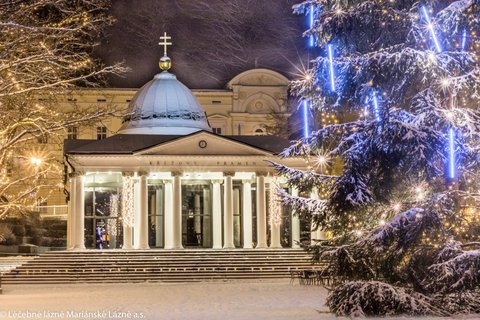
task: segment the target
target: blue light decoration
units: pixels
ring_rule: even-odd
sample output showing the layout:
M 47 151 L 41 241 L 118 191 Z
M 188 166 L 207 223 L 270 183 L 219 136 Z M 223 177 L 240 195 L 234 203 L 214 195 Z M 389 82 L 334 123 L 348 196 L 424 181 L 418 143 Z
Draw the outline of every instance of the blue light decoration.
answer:
M 422 6 L 421 8 L 424 15 L 425 19 L 427 22 L 428 29 L 430 30 L 436 49 L 438 53 L 442 52 L 442 49 L 439 42 L 433 26 L 431 22 L 431 20 L 427 10 L 426 6 Z
M 449 178 L 454 179 L 456 175 L 455 160 L 455 133 L 453 128 L 449 128 L 449 161 L 448 174 Z
M 305 139 L 309 137 L 310 134 L 309 129 L 308 114 L 309 108 L 308 104 L 309 104 L 307 100 L 303 100 L 303 114 L 304 132 L 304 137 Z
M 465 51 L 467 43 L 467 31 L 465 28 L 462 34 L 461 49 L 463 51 Z
M 329 43 L 328 48 L 329 67 L 330 69 L 330 78 L 331 88 L 332 92 L 335 92 L 335 76 L 334 71 L 333 52 L 333 45 Z
M 314 13 L 315 9 L 314 5 L 312 5 L 310 6 L 309 15 L 309 29 L 312 29 L 314 24 Z M 313 47 L 315 43 L 314 39 L 314 35 L 312 33 L 309 38 L 309 46 L 312 47 Z
M 373 100 L 374 112 L 374 116 L 376 121 L 380 121 L 379 104 L 376 91 L 374 91 L 373 94 Z

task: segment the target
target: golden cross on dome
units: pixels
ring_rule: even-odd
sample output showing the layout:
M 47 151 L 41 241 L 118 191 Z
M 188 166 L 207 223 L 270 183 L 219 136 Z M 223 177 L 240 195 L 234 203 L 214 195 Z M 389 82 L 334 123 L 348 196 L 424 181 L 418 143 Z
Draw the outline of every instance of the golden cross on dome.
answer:
M 164 35 L 160 37 L 161 42 L 159 42 L 159 45 L 163 45 L 164 49 L 164 56 L 167 56 L 167 47 L 168 45 L 172 45 L 172 42 L 168 42 L 168 40 L 171 40 L 171 36 L 167 36 L 167 34 L 168 33 L 164 32 Z

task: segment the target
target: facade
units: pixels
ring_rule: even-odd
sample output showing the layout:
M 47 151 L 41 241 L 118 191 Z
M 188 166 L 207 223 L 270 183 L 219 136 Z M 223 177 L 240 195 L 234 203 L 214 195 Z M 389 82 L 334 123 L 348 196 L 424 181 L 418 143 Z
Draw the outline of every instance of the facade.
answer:
M 286 113 L 286 78 L 276 73 L 264 69 L 248 71 L 232 79 L 228 85 L 230 90 L 221 92 L 201 91 L 191 92 L 166 68 L 138 91 L 129 103 L 129 111 L 115 135 L 98 139 L 70 139 L 65 141 L 64 150 L 70 173 L 70 197 L 67 230 L 67 248 L 72 249 L 95 248 L 107 238 L 108 248 L 137 249 L 159 248 L 172 249 L 195 247 L 220 249 L 297 247 L 302 229 L 309 233 L 309 226 L 302 226 L 298 218 L 280 206 L 273 191 L 283 185 L 268 161 L 277 161 L 292 167 L 304 168 L 307 164 L 301 159 L 281 159 L 275 155 L 290 143 L 286 140 L 260 132 L 263 122 L 271 112 Z M 229 112 L 219 106 L 231 105 Z

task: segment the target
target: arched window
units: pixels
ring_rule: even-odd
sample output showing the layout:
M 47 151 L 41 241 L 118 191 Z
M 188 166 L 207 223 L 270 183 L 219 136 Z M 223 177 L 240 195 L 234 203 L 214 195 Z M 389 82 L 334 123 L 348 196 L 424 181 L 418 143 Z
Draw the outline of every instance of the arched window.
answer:
M 257 128 L 254 133 L 256 134 L 254 135 L 265 135 L 265 131 L 262 129 L 261 128 Z

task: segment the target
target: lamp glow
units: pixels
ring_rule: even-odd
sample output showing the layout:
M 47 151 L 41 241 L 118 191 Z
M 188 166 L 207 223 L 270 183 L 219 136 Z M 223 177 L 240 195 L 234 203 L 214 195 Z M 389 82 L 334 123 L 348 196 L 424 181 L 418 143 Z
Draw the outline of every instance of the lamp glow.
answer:
M 309 134 L 310 135 L 309 131 L 308 114 L 308 104 L 307 100 L 304 100 L 303 103 L 303 113 L 304 131 L 304 138 L 308 138 Z
M 456 174 L 455 165 L 455 149 L 454 151 L 455 144 L 454 139 L 455 141 L 455 136 L 453 128 L 450 128 L 449 131 L 449 178 L 454 179 Z
M 335 89 L 335 79 L 333 61 L 333 47 L 330 43 L 328 46 L 328 53 L 329 61 L 330 73 L 331 89 L 334 93 Z
M 38 167 L 39 166 L 41 165 L 42 161 L 40 158 L 36 157 L 31 157 L 31 159 L 30 160 L 33 165 Z
M 427 22 L 428 29 L 430 30 L 435 46 L 438 53 L 442 52 L 442 49 L 439 42 L 433 26 L 431 22 L 430 16 L 429 15 L 426 6 L 422 6 L 422 11 Z

